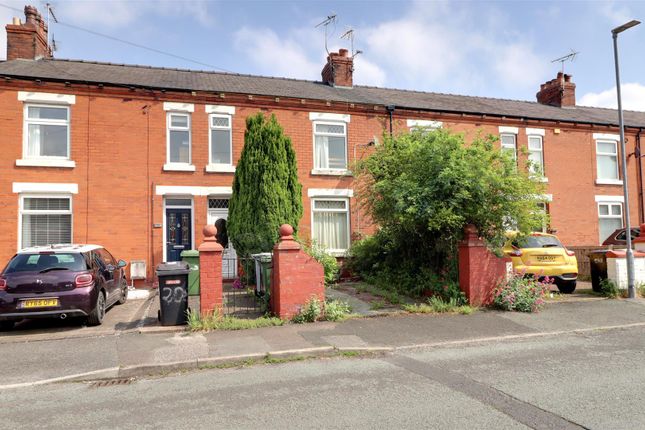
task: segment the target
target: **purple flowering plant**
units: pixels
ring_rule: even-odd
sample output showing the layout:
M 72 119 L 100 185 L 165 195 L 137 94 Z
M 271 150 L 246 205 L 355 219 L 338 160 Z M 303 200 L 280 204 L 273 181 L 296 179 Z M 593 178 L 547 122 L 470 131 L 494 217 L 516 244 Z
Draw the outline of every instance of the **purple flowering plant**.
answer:
M 497 308 L 508 311 L 529 312 L 537 312 L 545 305 L 545 298 L 548 294 L 553 280 L 547 276 L 541 279 L 537 276 L 527 276 L 522 273 L 514 273 L 506 279 L 500 282 L 495 288 L 492 293 L 492 305 Z

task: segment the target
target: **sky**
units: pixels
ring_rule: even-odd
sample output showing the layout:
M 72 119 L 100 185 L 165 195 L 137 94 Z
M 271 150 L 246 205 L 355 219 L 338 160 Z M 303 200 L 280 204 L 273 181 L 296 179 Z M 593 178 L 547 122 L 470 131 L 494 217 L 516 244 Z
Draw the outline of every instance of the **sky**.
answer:
M 616 108 L 616 87 L 611 29 L 633 19 L 645 20 L 645 1 L 342 1 L 302 1 L 110 0 L 50 0 L 59 23 L 51 23 L 50 29 L 58 46 L 55 57 L 60 58 L 206 70 L 216 70 L 247 74 L 318 80 L 326 57 L 325 40 L 329 51 L 352 47 L 350 41 L 339 38 L 350 28 L 354 34 L 353 49 L 363 51 L 355 57 L 354 84 L 435 92 L 534 101 L 539 85 L 555 77 L 563 65 L 551 61 L 575 51 L 579 52 L 574 61 L 564 62 L 564 69 L 576 84 L 577 105 Z M 645 88 L 644 23 L 621 34 L 619 42 L 623 105 L 625 109 L 645 111 Z M 10 23 L 13 16 L 25 17 L 20 11 L 30 1 L 0 0 L 0 22 Z M 0 30 L 0 59 L 6 58 L 6 33 Z M 315 26 L 333 14 L 337 16 L 325 35 L 324 26 Z M 30 0 L 45 17 L 44 1 Z M 144 49 L 120 42 L 113 38 L 152 48 Z M 111 37 L 101 36 L 75 28 L 79 27 Z

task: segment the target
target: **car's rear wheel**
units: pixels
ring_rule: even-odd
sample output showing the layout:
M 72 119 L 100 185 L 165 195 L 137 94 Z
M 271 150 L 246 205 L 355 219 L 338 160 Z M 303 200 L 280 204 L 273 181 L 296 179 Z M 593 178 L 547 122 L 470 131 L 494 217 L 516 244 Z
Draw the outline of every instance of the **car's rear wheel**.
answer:
M 101 325 L 104 317 L 105 316 L 106 306 L 105 296 L 103 292 L 99 292 L 96 306 L 88 316 L 88 325 L 92 326 Z
M 576 288 L 577 284 L 577 281 L 573 280 L 574 281 L 556 281 L 556 285 L 559 291 L 564 294 L 570 294 L 574 292 Z
M 15 324 L 15 322 L 13 321 L 1 321 L 0 324 L 0 331 L 8 331 L 14 328 Z
M 117 303 L 120 305 L 126 303 L 128 295 L 128 289 L 127 282 L 123 278 L 121 285 L 121 294 L 119 299 Z

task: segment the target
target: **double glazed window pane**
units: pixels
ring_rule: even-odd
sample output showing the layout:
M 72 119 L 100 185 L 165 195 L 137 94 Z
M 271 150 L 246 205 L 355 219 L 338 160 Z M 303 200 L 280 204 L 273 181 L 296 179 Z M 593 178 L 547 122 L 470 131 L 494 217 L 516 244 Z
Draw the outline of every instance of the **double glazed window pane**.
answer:
M 190 135 L 189 131 L 169 130 L 169 139 L 170 163 L 190 163 Z
M 501 148 L 503 152 L 508 153 L 515 161 L 516 157 L 516 140 L 514 135 L 506 134 L 508 135 L 501 135 Z
M 529 153 L 528 158 L 531 163 L 530 168 L 531 173 L 541 176 L 543 175 L 543 159 L 542 142 L 540 138 L 536 137 L 529 137 Z
M 619 179 L 618 171 L 617 148 L 615 142 L 596 142 L 597 160 L 597 174 L 599 179 Z
M 341 124 L 315 124 L 315 168 L 324 169 L 336 169 L 341 170 L 347 168 L 346 151 L 346 140 L 345 125 Z
M 49 107 L 27 106 L 27 152 L 26 157 L 62 157 L 66 158 L 69 156 L 68 131 L 68 109 L 60 107 Z
M 313 236 L 315 240 L 327 249 L 343 250 L 348 248 L 348 237 L 347 212 L 315 212 L 314 217 Z
M 28 156 L 35 157 L 43 156 L 56 157 L 68 157 L 67 134 L 67 125 L 62 125 L 28 124 Z
M 224 116 L 211 116 L 211 123 L 210 137 L 211 143 L 211 164 L 221 164 L 232 165 L 230 117 Z
M 24 198 L 22 210 L 22 246 L 25 247 L 46 245 L 60 243 L 72 243 L 71 231 L 72 216 L 69 212 L 71 209 L 71 201 L 67 198 Z

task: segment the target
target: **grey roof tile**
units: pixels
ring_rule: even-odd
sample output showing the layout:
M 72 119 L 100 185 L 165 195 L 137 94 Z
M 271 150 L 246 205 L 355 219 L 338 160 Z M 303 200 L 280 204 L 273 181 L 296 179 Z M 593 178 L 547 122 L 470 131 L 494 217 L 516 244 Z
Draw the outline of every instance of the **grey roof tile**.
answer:
M 577 106 L 569 108 L 561 108 L 543 105 L 535 102 L 391 89 L 362 86 L 350 88 L 335 88 L 321 82 L 205 71 L 175 69 L 70 60 L 43 59 L 39 60 L 17 60 L 0 62 L 0 76 L 21 77 L 48 80 L 78 81 L 126 86 L 136 86 L 168 89 L 234 93 L 327 100 L 360 104 L 391 105 L 413 109 L 447 112 L 470 113 L 561 121 L 616 125 L 617 121 L 617 110 Z M 625 111 L 625 125 L 645 128 L 645 112 Z

